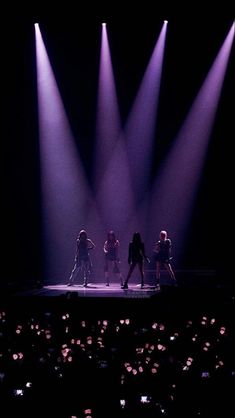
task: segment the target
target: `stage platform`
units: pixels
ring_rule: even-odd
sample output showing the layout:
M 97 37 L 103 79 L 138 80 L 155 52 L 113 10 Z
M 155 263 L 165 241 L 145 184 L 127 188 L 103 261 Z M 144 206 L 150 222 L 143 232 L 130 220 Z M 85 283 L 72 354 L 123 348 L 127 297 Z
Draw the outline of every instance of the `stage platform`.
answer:
M 39 289 L 32 289 L 26 290 L 22 292 L 17 292 L 18 296 L 22 295 L 26 296 L 26 295 L 30 296 L 33 295 L 53 297 L 64 295 L 68 295 L 68 291 L 71 295 L 75 294 L 79 297 L 86 298 L 149 298 L 161 290 L 156 288 L 155 286 L 145 285 L 144 288 L 141 288 L 140 284 L 130 284 L 127 290 L 123 290 L 120 285 L 114 283 L 107 286 L 101 283 L 88 283 L 87 287 L 82 286 L 84 285 L 77 284 L 70 286 L 62 284 L 50 285 L 46 285 Z
M 120 284 L 112 283 L 108 286 L 103 283 L 90 282 L 86 288 L 81 284 L 76 284 L 72 286 L 68 286 L 64 283 L 42 284 L 38 282 L 33 282 L 20 286 L 13 286 L 1 291 L 0 298 L 0 304 L 2 308 L 6 308 L 23 311 L 54 311 L 75 310 L 81 318 L 108 317 L 165 317 L 184 316 L 188 317 L 197 315 L 203 311 L 207 315 L 234 316 L 235 312 L 235 287 L 222 285 L 216 281 L 213 277 L 208 278 L 202 277 L 196 280 L 189 276 L 186 280 L 179 280 L 177 287 L 169 280 L 162 280 L 160 289 L 147 283 L 142 289 L 140 284 L 129 281 L 127 290 L 122 290 Z

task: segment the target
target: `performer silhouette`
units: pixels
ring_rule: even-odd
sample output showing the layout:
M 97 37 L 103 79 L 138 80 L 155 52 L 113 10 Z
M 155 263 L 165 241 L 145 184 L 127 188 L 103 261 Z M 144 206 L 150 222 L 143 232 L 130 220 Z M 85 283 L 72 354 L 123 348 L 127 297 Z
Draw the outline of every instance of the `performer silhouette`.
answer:
M 142 241 L 141 236 L 139 232 L 135 232 L 133 236 L 132 242 L 129 243 L 128 262 L 130 265 L 126 280 L 125 281 L 124 285 L 121 287 L 124 289 L 128 289 L 128 282 L 136 266 L 137 265 L 138 265 L 141 277 L 141 288 L 145 287 L 144 286 L 144 260 L 150 262 L 148 258 L 145 253 L 145 246 L 143 242 Z
M 105 263 L 104 270 L 106 282 L 106 286 L 109 286 L 110 282 L 110 272 L 112 268 L 113 272 L 117 277 L 120 281 L 122 286 L 123 278 L 119 267 L 120 261 L 118 255 L 118 251 L 120 244 L 118 239 L 117 241 L 114 231 L 109 231 L 107 235 L 107 239 L 104 244 L 103 248 L 105 256 Z
M 172 245 L 171 241 L 167 236 L 167 231 L 161 230 L 159 236 L 160 239 L 156 242 L 154 250 L 155 254 L 156 266 L 156 286 L 159 287 L 160 285 L 160 278 L 161 268 L 164 267 L 168 272 L 172 280 L 176 283 L 176 279 L 170 262 L 172 258 L 171 255 L 171 249 Z
M 79 273 L 81 273 L 83 278 L 83 286 L 87 288 L 88 279 L 90 275 L 91 271 L 91 261 L 89 253 L 89 251 L 95 247 L 95 244 L 87 237 L 87 233 L 85 230 L 81 230 L 79 233 L 76 243 L 76 247 L 75 262 L 73 269 L 70 276 L 68 286 L 72 286 L 74 283 L 75 276 Z

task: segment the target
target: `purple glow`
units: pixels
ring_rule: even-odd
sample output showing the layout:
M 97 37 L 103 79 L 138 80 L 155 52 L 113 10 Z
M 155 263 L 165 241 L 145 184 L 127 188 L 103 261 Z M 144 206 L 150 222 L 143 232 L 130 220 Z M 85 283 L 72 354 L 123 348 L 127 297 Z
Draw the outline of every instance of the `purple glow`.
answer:
M 102 33 L 101 56 L 100 62 L 99 83 L 98 99 L 97 120 L 96 155 L 96 177 L 94 181 L 96 185 L 96 193 L 99 210 L 105 227 L 105 231 L 114 229 L 119 239 L 133 210 L 133 194 L 131 188 L 130 176 L 125 144 L 121 131 L 121 125 L 116 94 L 115 85 L 109 48 L 106 27 L 102 27 Z
M 96 140 L 95 155 L 95 184 L 99 184 L 106 169 L 113 151 L 115 145 L 120 134 L 120 129 L 121 125 L 115 88 L 115 84 L 112 69 L 112 65 L 108 41 L 107 30 L 106 25 L 102 24 L 102 31 L 101 54 L 100 58 L 99 81 L 98 91 L 97 112 Z
M 74 142 L 73 137 L 65 112 L 63 105 L 38 25 L 35 25 L 36 43 L 37 76 L 40 150 L 43 223 L 43 238 L 45 245 L 45 280 L 65 280 L 69 275 L 74 256 L 76 238 L 79 230 L 86 227 L 86 221 L 89 215 L 89 211 L 94 210 L 93 204 L 84 175 L 83 170 Z
M 147 68 L 132 110 L 131 114 L 128 119 L 127 125 L 125 129 L 125 135 L 127 139 L 127 146 L 132 180 L 137 200 L 142 197 L 148 185 L 149 171 L 152 162 L 151 155 L 158 106 L 163 60 L 167 25 L 164 23 Z
M 185 233 L 189 223 L 201 174 L 207 153 L 207 149 L 215 118 L 227 66 L 232 44 L 235 29 L 231 28 L 194 102 L 184 123 L 166 160 L 163 164 L 158 177 L 155 183 L 152 194 L 151 219 L 156 219 L 155 232 L 156 236 L 161 229 L 167 230 L 174 241 L 177 242 L 177 247 L 174 252 L 177 259 L 184 243 Z M 150 236 L 153 232 L 154 231 L 150 231 Z
M 99 186 L 98 198 L 99 206 L 101 210 L 104 222 L 104 223 L 108 229 L 116 229 L 120 234 L 125 230 L 127 221 L 133 211 L 133 191 L 132 193 L 128 162 L 126 152 L 125 145 L 122 137 L 120 137 L 112 155 L 111 154 L 109 164 L 104 174 L 103 179 Z
M 151 164 L 150 159 L 152 140 L 154 128 L 155 113 L 157 108 L 166 31 L 164 24 L 156 46 L 153 53 L 136 101 L 127 129 L 128 149 L 131 158 L 127 158 L 125 141 L 122 134 L 120 134 L 121 128 L 109 50 L 106 29 L 102 31 L 102 41 L 99 86 L 97 125 L 97 162 L 98 174 L 96 182 L 97 200 L 101 216 L 107 230 L 114 228 L 121 242 L 120 257 L 126 260 L 128 244 L 136 230 L 140 230 L 144 239 L 145 227 L 149 221 L 147 207 L 145 201 L 141 203 L 139 198 L 147 184 L 146 174 Z M 133 177 L 137 179 L 135 183 L 137 189 L 133 189 L 133 181 L 130 177 L 130 168 L 132 168 Z M 134 201 L 139 202 L 135 208 Z M 143 175 L 143 184 L 141 179 Z

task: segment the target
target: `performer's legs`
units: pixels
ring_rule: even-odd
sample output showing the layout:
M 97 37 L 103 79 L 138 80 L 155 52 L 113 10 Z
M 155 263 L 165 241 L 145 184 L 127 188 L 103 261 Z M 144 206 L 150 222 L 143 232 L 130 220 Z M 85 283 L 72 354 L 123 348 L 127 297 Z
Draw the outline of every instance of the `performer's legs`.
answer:
M 127 289 L 128 287 L 128 281 L 131 276 L 132 273 L 136 265 L 136 263 L 131 263 L 130 266 L 127 277 L 123 286 L 122 287 L 122 288 Z
M 138 264 L 141 276 L 141 288 L 143 288 L 144 284 L 144 272 L 143 268 L 144 266 L 144 262 L 142 261 L 140 262 L 138 262 Z
M 114 260 L 116 261 L 113 261 L 113 271 L 115 274 L 117 278 L 120 282 L 121 286 L 123 285 L 123 277 L 121 273 L 118 265 L 118 261 Z
M 156 263 L 156 286 L 159 287 L 160 285 L 160 276 L 161 264 L 158 260 Z
M 170 275 L 171 279 L 172 279 L 176 282 L 175 274 L 174 273 L 170 263 L 164 263 L 164 265 L 166 269 Z
M 123 286 L 123 279 L 124 281 L 122 273 L 116 273 L 116 276 L 117 278 L 120 282 L 121 286 Z
M 106 286 L 109 286 L 110 284 L 110 280 L 108 272 L 105 272 L 105 276 Z
M 109 286 L 110 282 L 109 271 L 110 266 L 110 262 L 107 260 L 105 260 L 104 274 L 105 276 L 106 286 Z
M 84 260 L 86 261 L 82 261 L 82 270 L 84 283 L 83 284 L 84 287 L 87 287 L 88 281 L 88 279 L 90 275 L 90 260 Z
M 77 262 L 76 262 L 74 266 L 70 276 L 69 279 L 68 286 L 72 286 L 74 282 L 75 274 L 76 271 L 78 267 Z

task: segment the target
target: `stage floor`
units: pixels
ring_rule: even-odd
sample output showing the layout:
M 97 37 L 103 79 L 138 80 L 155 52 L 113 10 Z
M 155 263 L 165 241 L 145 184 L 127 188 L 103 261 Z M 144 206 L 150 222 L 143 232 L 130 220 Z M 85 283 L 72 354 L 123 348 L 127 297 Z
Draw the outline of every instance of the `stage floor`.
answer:
M 188 275 L 185 280 L 181 279 L 176 287 L 170 280 L 162 279 L 160 290 L 148 283 L 142 288 L 137 282 L 129 281 L 127 290 L 121 289 L 120 283 L 110 283 L 110 286 L 106 286 L 105 283 L 100 283 L 90 282 L 86 288 L 81 284 L 77 284 L 70 286 L 64 283 L 44 283 L 44 285 L 36 282 L 28 283 L 22 287 L 11 287 L 2 291 L 0 297 L 1 306 L 10 308 L 15 310 L 16 307 L 22 311 L 36 309 L 42 310 L 46 309 L 51 310 L 76 309 L 81 317 L 88 317 L 96 314 L 102 316 L 113 316 L 117 315 L 124 316 L 156 316 L 154 315 L 174 317 L 176 315 L 195 315 L 203 309 L 205 313 L 212 312 L 223 315 L 235 315 L 235 287 L 220 286 L 213 278 L 200 277 L 195 279 Z
M 138 285 L 132 284 L 128 285 L 128 289 L 126 290 L 121 289 L 120 285 L 116 284 L 110 284 L 108 287 L 104 284 L 100 284 L 88 283 L 87 288 L 82 285 L 77 285 L 69 286 L 61 284 L 53 285 L 49 285 L 45 286 L 36 293 L 41 294 L 48 296 L 57 296 L 65 294 L 69 292 L 73 293 L 74 291 L 79 297 L 110 298 L 129 298 L 127 297 L 133 298 L 146 297 L 150 297 L 158 293 L 161 290 L 157 290 L 155 286 L 146 285 L 142 289 L 139 283 Z M 34 292 L 35 295 L 35 289 Z

